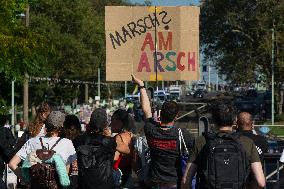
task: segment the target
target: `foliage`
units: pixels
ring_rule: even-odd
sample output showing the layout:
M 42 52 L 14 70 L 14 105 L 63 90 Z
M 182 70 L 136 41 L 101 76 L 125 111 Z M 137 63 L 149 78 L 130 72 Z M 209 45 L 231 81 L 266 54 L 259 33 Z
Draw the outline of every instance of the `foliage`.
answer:
M 236 83 L 249 82 L 254 81 L 259 73 L 263 73 L 268 78 L 267 82 L 269 82 L 271 71 L 271 30 L 274 21 L 277 40 L 277 57 L 283 56 L 284 52 L 284 49 L 280 49 L 280 44 L 284 43 L 283 34 L 283 27 L 281 26 L 284 22 L 283 14 L 284 12 L 284 1 L 282 0 L 229 0 L 203 0 L 201 6 L 201 38 L 202 48 L 206 61 L 210 61 L 214 63 L 218 69 L 220 73 L 226 75 L 227 79 Z M 277 59 L 279 65 L 281 59 Z
M 3 115 L 7 115 L 9 112 L 9 106 L 8 108 L 7 104 L 5 100 L 0 98 L 0 116 Z
M 39 73 L 45 72 L 46 65 L 46 54 L 48 54 L 52 51 L 49 50 L 47 41 L 45 37 L 34 32 L 30 30 L 25 25 L 21 19 L 20 14 L 24 12 L 27 5 L 27 1 L 8 0 L 0 1 L 0 10 L 1 14 L 0 19 L 0 74 L 4 75 L 6 79 L 22 79 L 25 73 L 31 75 L 35 75 Z
M 48 57 L 49 63 L 53 67 L 51 77 L 85 80 L 97 80 L 97 68 L 101 67 L 101 80 L 103 81 L 105 77 L 105 46 L 104 23 L 104 7 L 107 5 L 127 5 L 128 3 L 121 0 L 76 0 L 78 1 L 68 0 L 65 1 L 61 0 L 56 1 L 52 0 L 38 0 L 37 2 L 31 5 L 31 17 L 30 28 L 35 32 L 46 37 L 50 43 L 54 55 Z M 84 86 L 73 85 L 60 83 L 54 85 L 50 85 L 46 88 L 39 84 L 38 89 L 36 84 L 33 87 L 37 94 L 45 94 L 46 97 L 58 102 L 64 100 L 70 102 L 84 92 Z M 34 96 L 35 99 L 39 99 L 43 96 L 38 95 L 38 97 Z M 102 89 L 102 94 L 107 94 L 103 91 Z
M 275 117 L 275 121 L 278 122 L 284 122 L 284 113 L 281 113 L 283 114 L 277 115 Z

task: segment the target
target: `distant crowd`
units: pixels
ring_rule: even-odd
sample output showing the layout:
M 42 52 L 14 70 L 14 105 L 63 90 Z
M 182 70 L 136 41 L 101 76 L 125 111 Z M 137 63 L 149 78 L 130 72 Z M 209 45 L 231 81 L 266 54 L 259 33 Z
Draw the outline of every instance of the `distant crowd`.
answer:
M 268 146 L 265 138 L 254 133 L 253 119 L 252 115 L 246 112 L 237 112 L 232 104 L 224 102 L 217 104 L 211 108 L 211 112 L 215 127 L 212 131 L 204 132 L 202 136 L 194 138 L 188 130 L 179 128 L 175 126 L 176 119 L 179 115 L 179 105 L 173 101 L 165 101 L 162 106 L 159 115 L 154 113 L 143 82 L 133 75 L 133 80 L 140 92 L 140 104 L 142 108 L 144 117 L 143 133 L 136 133 L 134 117 L 132 113 L 122 109 L 116 109 L 109 120 L 107 110 L 102 108 L 96 108 L 91 114 L 90 120 L 84 132 L 82 131 L 81 124 L 77 116 L 73 115 L 67 115 L 60 111 L 53 110 L 49 103 L 42 103 L 33 122 L 29 125 L 20 138 L 15 139 L 8 128 L 4 127 L 5 123 L 1 123 L 0 136 L 0 154 L 2 162 L 0 168 L 0 173 L 4 172 L 4 161 L 18 178 L 17 188 L 45 189 L 59 189 L 63 188 L 78 189 L 109 189 L 124 188 L 169 189 L 191 188 L 202 189 L 255 189 L 264 188 L 266 183 L 263 168 L 263 155 L 267 150 Z M 281 180 L 275 185 L 275 189 L 282 188 Z M 1 180 L 0 189 L 6 188 L 5 183 Z M 284 154 L 279 161 L 284 162 Z

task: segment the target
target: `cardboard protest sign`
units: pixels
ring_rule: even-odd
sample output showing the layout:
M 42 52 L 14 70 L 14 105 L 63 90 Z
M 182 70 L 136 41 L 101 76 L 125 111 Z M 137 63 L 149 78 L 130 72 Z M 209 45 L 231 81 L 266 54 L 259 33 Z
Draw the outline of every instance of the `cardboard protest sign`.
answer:
M 156 79 L 156 67 L 158 72 L 158 80 L 170 81 L 179 80 L 199 80 L 199 15 L 200 11 L 199 7 L 188 6 L 174 7 L 156 7 L 156 15 L 155 12 L 155 7 L 131 6 L 107 6 L 105 9 L 105 24 L 106 46 L 106 81 L 127 81 L 131 80 L 131 73 L 145 81 L 152 81 Z M 155 43 L 157 53 L 155 54 Z M 157 61 L 154 60 L 157 56 Z

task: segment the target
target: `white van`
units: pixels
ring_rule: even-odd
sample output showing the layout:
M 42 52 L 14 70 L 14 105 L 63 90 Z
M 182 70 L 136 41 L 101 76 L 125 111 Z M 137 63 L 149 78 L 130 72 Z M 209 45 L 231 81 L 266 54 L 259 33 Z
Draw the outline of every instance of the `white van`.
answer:
M 169 94 L 171 99 L 174 99 L 179 100 L 182 92 L 181 86 L 173 85 L 172 84 L 169 88 Z

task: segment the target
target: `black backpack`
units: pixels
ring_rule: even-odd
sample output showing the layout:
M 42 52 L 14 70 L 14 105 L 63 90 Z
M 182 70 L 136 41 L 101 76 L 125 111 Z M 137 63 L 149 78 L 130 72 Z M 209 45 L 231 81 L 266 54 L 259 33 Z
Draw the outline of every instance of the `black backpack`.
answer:
M 101 136 L 89 135 L 85 135 L 82 143 L 78 145 L 76 152 L 77 152 L 77 158 L 79 175 L 79 185 L 83 188 L 88 188 L 95 185 L 100 185 L 105 183 L 109 183 L 113 182 L 113 177 L 112 173 L 113 169 L 113 163 L 114 151 L 115 147 L 111 148 L 109 145 L 110 140 L 114 140 L 111 138 Z
M 202 150 L 201 155 L 201 159 L 202 163 L 198 170 L 198 177 L 197 183 L 198 189 L 244 189 L 249 170 L 248 162 L 247 157 L 242 144 L 241 144 L 239 139 L 240 135 L 233 133 L 208 133 L 204 135 L 206 140 L 206 144 Z

